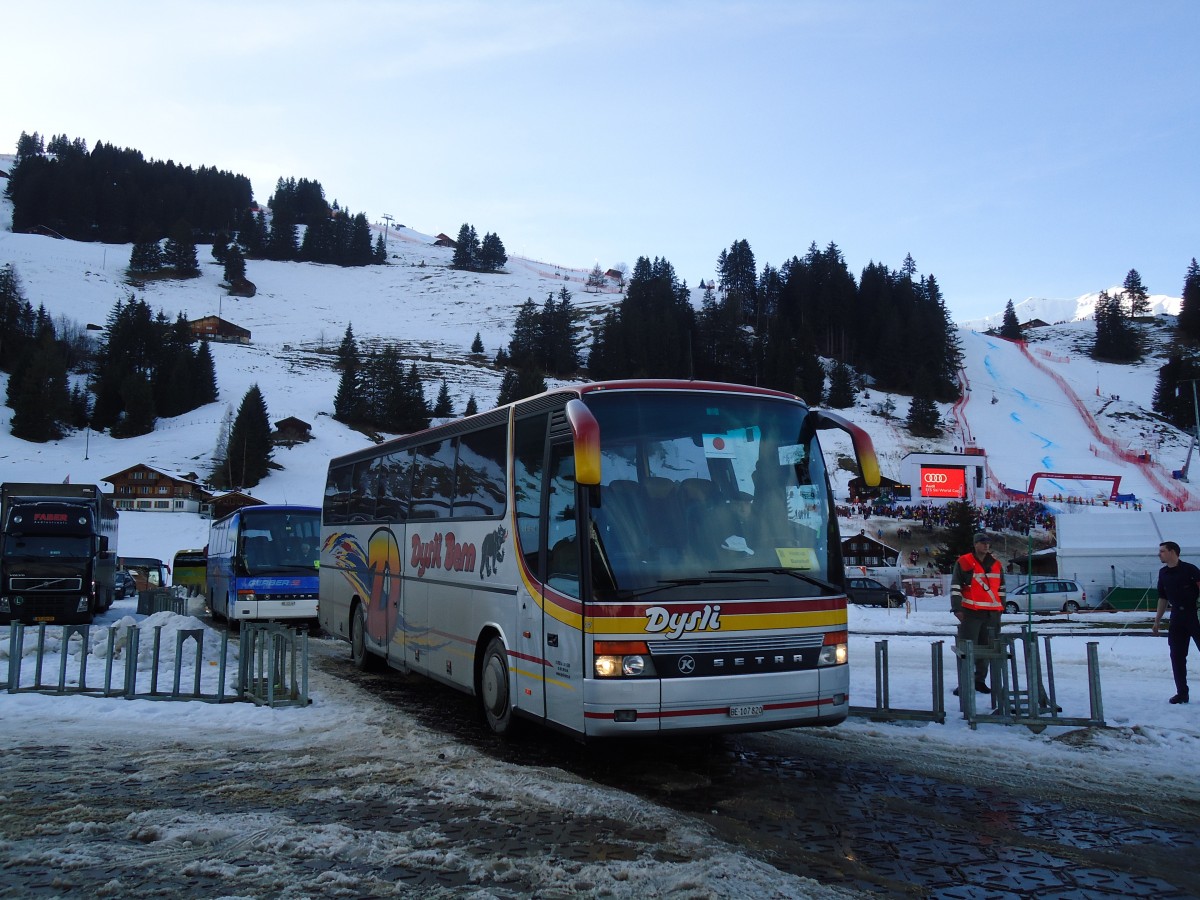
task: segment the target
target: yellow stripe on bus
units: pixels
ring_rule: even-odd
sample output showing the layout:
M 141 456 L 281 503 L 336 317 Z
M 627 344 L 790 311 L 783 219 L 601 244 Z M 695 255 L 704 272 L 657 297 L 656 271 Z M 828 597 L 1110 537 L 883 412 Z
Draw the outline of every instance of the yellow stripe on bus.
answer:
M 772 630 L 811 627 L 846 627 L 848 620 L 845 610 L 823 610 L 814 612 L 734 615 L 721 613 L 721 633 L 762 630 Z M 585 631 L 596 634 L 618 634 L 645 633 L 646 617 L 612 617 L 596 618 L 588 617 L 585 622 Z

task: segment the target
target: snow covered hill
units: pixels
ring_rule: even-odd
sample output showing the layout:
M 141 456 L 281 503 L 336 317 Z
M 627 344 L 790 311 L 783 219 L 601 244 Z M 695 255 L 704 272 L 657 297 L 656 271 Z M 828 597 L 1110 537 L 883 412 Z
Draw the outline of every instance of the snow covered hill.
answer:
M 1074 299 L 1063 299 L 1031 297 L 1014 304 L 1014 311 L 1020 323 L 1040 320 L 1049 324 L 1079 321 L 1092 318 L 1100 295 L 1100 291 L 1084 294 Z M 1158 294 L 1148 296 L 1149 315 L 1178 315 L 1181 298 Z M 999 327 L 1003 322 L 1004 309 L 985 317 L 960 323 L 962 327 L 981 331 Z M 1119 284 L 1106 289 L 1110 296 L 1119 295 L 1123 290 Z
M 388 231 L 389 266 L 348 269 L 323 265 L 250 261 L 247 275 L 259 288 L 255 298 L 231 298 L 220 286 L 222 270 L 200 247 L 201 278 L 132 286 L 124 275 L 131 247 L 73 242 L 11 232 L 6 226 L 0 233 L 0 264 L 13 263 L 30 302 L 78 323 L 103 324 L 116 301 L 135 293 L 168 316 L 217 314 L 253 332 L 250 345 L 213 344 L 221 401 L 176 418 L 160 420 L 153 434 L 122 441 L 85 431 L 44 446 L 10 437 L 11 410 L 0 407 L 0 456 L 5 480 L 96 482 L 140 461 L 169 471 L 207 473 L 222 420 L 253 383 L 262 389 L 273 421 L 292 415 L 312 424 L 314 441 L 275 453 L 282 467 L 254 490 L 256 495 L 273 502 L 320 503 L 328 458 L 362 447 L 367 439 L 330 418 L 338 378 L 329 363 L 348 323 L 363 344 L 392 339 L 416 361 L 432 401 L 444 377 L 457 411 L 473 396 L 482 410 L 494 404 L 501 374 L 468 353 L 477 332 L 491 358 L 509 339 L 518 306 L 530 297 L 540 304 L 563 286 L 572 292 L 574 304 L 597 318 L 621 298 L 617 293 L 586 293 L 587 271 L 511 257 L 504 273 L 484 275 L 450 269 L 451 250 L 433 245 L 434 237 L 401 227 Z M 938 440 L 916 440 L 902 427 L 909 399 L 868 390 L 846 415 L 873 434 L 886 475 L 896 476 L 901 458 L 915 450 L 945 450 L 972 442 L 988 453 L 996 498 L 1004 487 L 1024 488 L 1033 472 L 1048 470 L 1122 474 L 1122 487 L 1151 503 L 1191 500 L 1169 473 L 1183 465 L 1188 438 L 1148 413 L 1161 351 L 1136 367 L 1095 364 L 1086 354 L 1093 328 L 1085 319 L 1032 332 L 1028 349 L 963 328 L 965 398 L 956 411 L 943 405 L 943 421 L 953 428 Z M 148 513 L 122 517 L 122 545 L 126 551 L 167 558 L 180 547 L 204 545 L 204 521 L 166 524 L 164 516 Z M 1144 327 L 1155 347 L 1166 344 L 1170 319 L 1162 316 Z M 845 497 L 850 473 L 833 466 L 837 494 Z M 828 432 L 829 455 L 850 454 L 850 447 Z M 1124 450 L 1148 452 L 1151 464 L 1135 464 L 1121 457 Z M 11 206 L 0 198 L 0 222 L 11 222 Z M 1158 308 L 1178 308 L 1177 298 L 1154 298 Z M 876 414 L 889 404 L 895 408 L 889 418 Z

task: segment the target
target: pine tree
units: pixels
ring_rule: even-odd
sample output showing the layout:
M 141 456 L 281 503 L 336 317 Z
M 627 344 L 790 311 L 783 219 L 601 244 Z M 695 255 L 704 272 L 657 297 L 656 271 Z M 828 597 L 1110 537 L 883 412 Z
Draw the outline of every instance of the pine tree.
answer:
M 439 391 L 432 413 L 432 416 L 436 418 L 445 418 L 453 416 L 453 409 L 452 402 L 448 387 L 447 381 L 443 378 Z
M 227 404 L 225 408 L 214 449 L 212 458 L 213 462 L 214 481 L 221 484 L 228 486 L 227 469 L 229 438 L 233 423 L 234 413 L 231 405 Z
M 1000 337 L 1010 340 L 1019 340 L 1023 337 L 1012 299 L 1009 299 L 1004 310 L 1002 325 L 1000 331 Z
M 459 231 L 452 259 L 452 268 L 473 271 L 479 269 L 479 259 L 481 251 L 480 243 L 473 225 L 464 222 Z
M 147 240 L 135 243 L 132 248 L 129 265 L 129 273 L 136 275 L 146 275 L 160 271 L 163 266 L 163 256 L 157 240 Z
M 1177 324 L 1180 331 L 1187 337 L 1193 340 L 1200 340 L 1200 268 L 1195 257 L 1193 257 L 1186 273 L 1182 293 L 1182 301 Z
M 224 254 L 224 280 L 231 286 L 236 286 L 245 279 L 247 270 L 245 258 L 237 246 L 231 246 Z
M 475 336 L 470 348 L 470 353 L 477 355 L 482 355 L 486 352 L 479 332 L 476 332 Z
M 464 409 L 463 416 L 472 416 L 478 414 L 478 406 L 474 395 L 471 394 Z
M 247 488 L 254 487 L 269 473 L 272 451 L 270 435 L 271 430 L 266 402 L 257 384 L 253 384 L 245 394 L 229 434 L 226 464 L 226 478 L 231 487 Z
M 526 361 L 540 361 L 543 355 L 542 324 L 542 316 L 536 304 L 531 297 L 527 299 L 518 310 L 507 352 L 508 365 L 519 367 Z
M 180 219 L 173 227 L 164 247 L 163 259 L 165 266 L 174 270 L 175 278 L 194 278 L 200 275 L 196 248 L 191 226 L 187 221 Z
M 485 272 L 497 272 L 507 263 L 507 255 L 503 244 L 498 235 L 489 232 L 485 235 L 479 250 L 478 267 Z
M 193 390 L 192 405 L 188 408 L 194 408 L 214 402 L 218 399 L 219 393 L 214 360 L 207 340 L 201 339 L 196 355 L 193 382 Z
M 296 224 L 285 216 L 276 214 L 273 218 L 264 250 L 267 259 L 281 261 L 291 261 L 297 259 L 299 255 L 299 242 Z
M 404 393 L 407 403 L 406 416 L 400 423 L 402 432 L 413 432 L 429 428 L 431 419 L 431 412 L 424 395 L 423 385 L 415 363 L 412 363 L 404 382 Z
M 585 291 L 596 293 L 602 292 L 606 285 L 606 277 L 598 262 L 597 262 L 589 274 L 586 282 Z
M 845 363 L 839 360 L 834 365 L 830 375 L 830 385 L 828 393 L 827 403 L 831 408 L 840 409 L 852 407 L 856 400 L 853 372 Z
M 935 558 L 940 571 L 945 572 L 951 571 L 959 557 L 972 551 L 974 546 L 973 535 L 978 529 L 978 518 L 974 506 L 964 500 L 947 502 L 945 511 L 949 528 L 945 531 L 946 541 L 938 550 Z
M 1118 297 L 1112 297 L 1105 291 L 1101 291 L 1095 307 L 1095 339 L 1092 352 L 1093 358 L 1106 361 L 1121 362 L 1131 362 L 1141 358 L 1141 349 L 1139 336 L 1127 316 Z
M 906 422 L 907 428 L 913 435 L 923 437 L 935 437 L 941 434 L 939 410 L 933 400 L 925 392 L 912 397 Z
M 1130 269 L 1123 283 L 1123 296 L 1129 304 L 1130 316 L 1135 317 L 1144 315 L 1149 312 L 1149 306 L 1148 293 L 1142 282 L 1140 274 L 1134 269 Z
M 11 433 L 16 437 L 35 442 L 44 442 L 61 438 L 65 432 L 64 425 L 72 419 L 72 413 L 66 366 L 63 354 L 56 342 L 52 326 L 47 325 L 41 332 L 35 352 L 29 354 L 18 372 L 13 374 L 9 387 L 9 402 L 13 410 Z
M 361 380 L 362 376 L 362 365 L 357 345 L 352 330 L 352 325 L 348 324 L 346 331 L 337 352 L 337 360 L 334 367 L 342 372 L 334 402 L 334 418 L 344 423 L 355 423 L 363 420 L 366 416 Z
M 119 420 L 111 428 L 112 436 L 118 438 L 134 437 L 150 433 L 154 430 L 156 415 L 153 387 L 147 377 L 136 372 L 129 372 L 121 385 L 121 399 L 124 412 Z
M 20 361 L 28 352 L 34 337 L 32 307 L 24 295 L 19 275 L 11 263 L 6 263 L 0 269 L 0 371 L 12 373 Z

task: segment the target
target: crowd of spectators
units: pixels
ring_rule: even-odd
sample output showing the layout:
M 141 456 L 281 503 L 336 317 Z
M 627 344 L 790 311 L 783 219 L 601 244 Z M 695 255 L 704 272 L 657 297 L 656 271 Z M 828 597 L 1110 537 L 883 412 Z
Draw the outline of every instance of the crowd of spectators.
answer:
M 1034 529 L 1054 530 L 1056 518 L 1039 502 L 1027 501 L 975 506 L 976 518 L 980 528 L 984 530 L 1027 535 Z M 951 523 L 947 505 L 877 502 L 840 505 L 837 510 L 838 517 L 850 519 L 878 517 L 917 522 L 926 530 L 948 527 Z M 907 535 L 899 533 L 900 537 L 911 537 L 911 531 Z

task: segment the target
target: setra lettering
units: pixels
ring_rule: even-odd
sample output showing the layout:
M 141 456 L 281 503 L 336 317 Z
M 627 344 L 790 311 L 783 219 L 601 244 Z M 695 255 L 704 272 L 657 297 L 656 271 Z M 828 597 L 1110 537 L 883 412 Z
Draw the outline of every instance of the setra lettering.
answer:
M 664 607 L 651 607 L 646 610 L 647 620 L 645 632 L 657 634 L 665 632 L 668 640 L 675 640 L 685 633 L 695 631 L 720 630 L 720 605 L 707 605 L 701 610 L 693 610 L 689 612 L 678 612 L 672 613 Z

